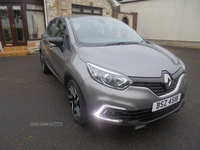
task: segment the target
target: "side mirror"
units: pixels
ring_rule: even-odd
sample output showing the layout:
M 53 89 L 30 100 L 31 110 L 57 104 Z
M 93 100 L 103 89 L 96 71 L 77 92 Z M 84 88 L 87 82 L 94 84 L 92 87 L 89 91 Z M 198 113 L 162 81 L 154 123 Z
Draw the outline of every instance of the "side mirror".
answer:
M 60 37 L 52 37 L 54 38 L 50 38 L 49 41 L 49 42 L 54 44 L 59 47 L 63 45 L 63 39 Z

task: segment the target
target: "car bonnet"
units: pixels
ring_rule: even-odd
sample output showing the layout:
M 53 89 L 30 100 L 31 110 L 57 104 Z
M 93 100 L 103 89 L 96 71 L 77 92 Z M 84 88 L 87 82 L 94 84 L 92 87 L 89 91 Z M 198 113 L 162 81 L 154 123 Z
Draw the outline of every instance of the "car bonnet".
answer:
M 113 46 L 91 47 L 80 47 L 79 50 L 79 57 L 85 62 L 89 62 L 97 65 L 112 70 L 122 73 L 128 76 L 143 77 L 160 77 L 163 70 L 165 70 L 172 74 L 176 72 L 181 66 L 179 61 L 176 56 L 175 57 L 172 53 L 161 47 L 156 45 L 146 44 L 140 45 L 142 44 L 134 44 L 132 45 L 117 45 Z

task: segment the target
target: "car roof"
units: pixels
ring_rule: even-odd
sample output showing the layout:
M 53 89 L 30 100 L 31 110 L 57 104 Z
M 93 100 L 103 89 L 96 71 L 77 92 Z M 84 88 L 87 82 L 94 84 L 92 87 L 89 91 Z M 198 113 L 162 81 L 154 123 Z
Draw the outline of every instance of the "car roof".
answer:
M 63 18 L 69 18 L 67 19 L 74 18 L 110 18 L 108 17 L 101 16 L 87 15 L 71 15 L 67 16 L 59 16 Z

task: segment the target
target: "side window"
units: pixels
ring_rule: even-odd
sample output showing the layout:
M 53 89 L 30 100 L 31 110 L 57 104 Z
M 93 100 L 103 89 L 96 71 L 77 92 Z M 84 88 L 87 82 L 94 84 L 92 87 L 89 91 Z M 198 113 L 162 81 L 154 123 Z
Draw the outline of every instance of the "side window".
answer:
M 56 19 L 52 21 L 49 25 L 47 29 L 47 34 L 51 37 L 54 35 L 53 32 L 54 34 L 53 30 L 55 26 L 56 22 Z
M 63 40 L 64 45 L 67 45 L 68 44 L 68 40 L 66 36 L 68 35 L 65 22 L 59 19 L 57 24 L 55 28 L 55 37 L 61 37 Z

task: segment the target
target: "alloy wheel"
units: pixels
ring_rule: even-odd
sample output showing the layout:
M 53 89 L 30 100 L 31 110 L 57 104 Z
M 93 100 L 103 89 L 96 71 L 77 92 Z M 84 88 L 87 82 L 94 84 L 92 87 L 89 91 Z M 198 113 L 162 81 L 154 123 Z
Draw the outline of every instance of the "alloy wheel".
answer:
M 70 86 L 68 90 L 68 95 L 70 108 L 72 112 L 72 115 L 76 118 L 80 118 L 81 112 L 79 97 L 75 87 L 74 86 Z
M 42 53 L 40 55 L 40 60 L 42 69 L 44 70 L 45 65 L 44 62 L 44 57 Z

